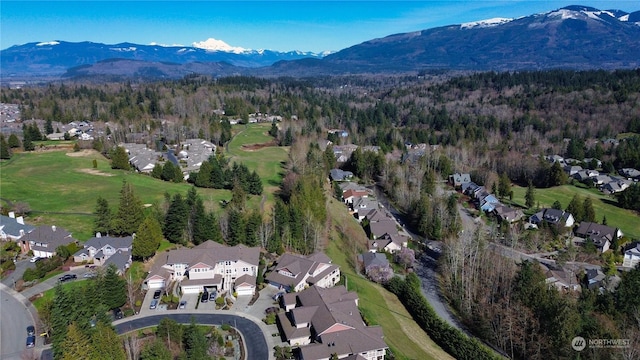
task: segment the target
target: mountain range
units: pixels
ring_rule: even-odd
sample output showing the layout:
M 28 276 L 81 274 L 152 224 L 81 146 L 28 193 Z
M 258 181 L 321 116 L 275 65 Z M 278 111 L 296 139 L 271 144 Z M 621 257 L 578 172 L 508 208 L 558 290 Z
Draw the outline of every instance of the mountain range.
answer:
M 640 67 L 640 11 L 629 13 L 618 10 L 601 10 L 590 7 L 575 5 L 548 12 L 514 19 L 498 18 L 463 24 L 446 26 L 408 33 L 396 34 L 362 43 L 328 55 L 295 51 L 282 52 L 225 47 L 226 43 L 213 39 L 188 46 L 143 45 L 128 43 L 110 45 L 88 42 L 73 43 L 61 41 L 32 43 L 10 47 L 0 52 L 0 57 L 3 79 L 48 76 L 69 78 L 95 76 L 154 78 L 174 78 L 196 73 L 217 76 L 236 74 L 264 76 L 302 76 L 336 74 L 379 73 L 399 73 L 432 70 L 472 70 L 485 71 L 536 70 L 558 68 L 582 70 L 587 69 L 615 69 Z

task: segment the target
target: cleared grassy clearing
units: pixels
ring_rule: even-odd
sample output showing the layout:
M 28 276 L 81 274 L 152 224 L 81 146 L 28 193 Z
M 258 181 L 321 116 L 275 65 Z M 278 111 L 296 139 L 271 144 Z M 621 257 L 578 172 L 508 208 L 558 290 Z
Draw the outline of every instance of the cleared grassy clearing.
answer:
M 577 194 L 583 198 L 592 197 L 597 222 L 601 222 L 603 216 L 606 216 L 608 225 L 620 228 L 624 234 L 635 239 L 640 239 L 640 216 L 631 211 L 617 207 L 615 197 L 604 194 L 592 188 L 582 188 L 571 185 L 565 185 L 561 186 L 535 190 L 535 200 L 540 203 L 540 207 L 550 207 L 557 199 L 565 209 L 575 194 Z M 525 200 L 526 188 L 513 185 L 512 189 L 514 193 L 513 202 L 524 207 Z
M 449 355 L 436 345 L 411 317 L 397 297 L 379 285 L 369 281 L 356 273 L 353 266 L 358 245 L 354 245 L 353 241 L 359 242 L 355 239 L 349 239 L 334 232 L 326 250 L 327 255 L 331 258 L 333 262 L 341 267 L 341 272 L 345 275 L 348 289 L 357 292 L 359 296 L 359 306 L 363 315 L 371 325 L 381 325 L 385 335 L 385 341 L 392 350 L 398 359 L 453 359 Z M 359 231 L 364 238 L 364 233 L 358 224 L 348 214 L 340 202 L 334 200 L 329 202 L 329 211 L 332 215 L 337 227 L 344 229 L 349 228 L 350 233 Z

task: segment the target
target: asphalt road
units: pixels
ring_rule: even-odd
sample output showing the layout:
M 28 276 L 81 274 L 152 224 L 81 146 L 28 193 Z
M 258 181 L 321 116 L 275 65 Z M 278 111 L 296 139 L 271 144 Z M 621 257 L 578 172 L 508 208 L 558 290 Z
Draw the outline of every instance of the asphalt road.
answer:
M 269 359 L 270 350 L 267 345 L 265 338 L 266 336 L 258 325 L 251 321 L 242 317 L 238 316 L 222 314 L 182 313 L 178 314 L 170 314 L 156 315 L 138 318 L 115 325 L 116 331 L 120 334 L 126 333 L 131 331 L 156 325 L 164 318 L 169 318 L 183 324 L 189 324 L 193 318 L 196 324 L 215 325 L 229 324 L 238 330 L 242 335 L 247 352 L 246 359 Z M 41 360 L 46 360 L 53 359 L 51 348 L 42 352 Z
M 27 308 L 17 299 L 9 294 L 5 289 L 0 289 L 0 312 L 1 316 L 0 327 L 0 359 L 7 360 L 11 360 L 34 359 L 35 353 L 34 348 L 26 349 L 26 340 L 27 336 L 26 327 L 30 325 L 35 325 L 31 314 Z M 36 336 L 37 343 L 43 340 Z M 38 330 L 36 327 L 36 335 Z

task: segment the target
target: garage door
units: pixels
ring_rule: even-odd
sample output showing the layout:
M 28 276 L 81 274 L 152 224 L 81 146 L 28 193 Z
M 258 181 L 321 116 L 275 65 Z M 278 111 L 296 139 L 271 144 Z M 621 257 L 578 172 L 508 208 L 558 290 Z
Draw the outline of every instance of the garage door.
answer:
M 147 281 L 148 288 L 151 289 L 157 289 L 164 288 L 165 286 L 165 280 L 163 279 L 151 279 Z
M 203 291 L 203 286 L 199 285 L 182 285 L 181 287 L 183 295 L 184 294 L 198 294 Z

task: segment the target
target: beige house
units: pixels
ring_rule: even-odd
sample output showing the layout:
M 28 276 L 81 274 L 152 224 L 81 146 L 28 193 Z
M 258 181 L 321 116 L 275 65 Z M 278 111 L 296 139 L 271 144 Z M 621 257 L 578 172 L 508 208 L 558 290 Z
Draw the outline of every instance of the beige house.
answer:
M 300 291 L 310 286 L 315 285 L 325 288 L 334 286 L 340 279 L 340 270 L 338 266 L 331 264 L 331 260 L 323 253 L 316 253 L 305 257 L 300 255 L 288 254 L 283 254 L 278 261 L 274 271 L 268 274 L 266 278 L 270 285 L 289 291 Z
M 193 248 L 172 250 L 158 256 L 154 265 L 143 285 L 148 289 L 161 288 L 166 287 L 171 281 L 177 281 L 184 294 L 196 294 L 205 290 L 214 288 L 219 291 L 235 291 L 239 288 L 238 294 L 249 295 L 249 288 L 255 289 L 255 281 L 258 271 L 260 250 L 257 246 L 251 248 L 241 245 L 230 247 L 209 240 Z M 253 280 L 252 287 L 247 283 Z

